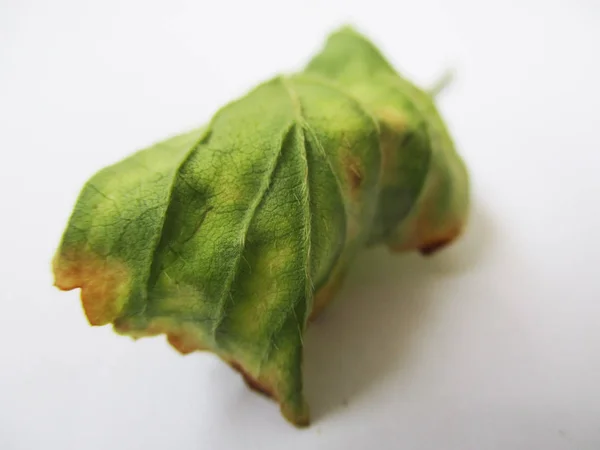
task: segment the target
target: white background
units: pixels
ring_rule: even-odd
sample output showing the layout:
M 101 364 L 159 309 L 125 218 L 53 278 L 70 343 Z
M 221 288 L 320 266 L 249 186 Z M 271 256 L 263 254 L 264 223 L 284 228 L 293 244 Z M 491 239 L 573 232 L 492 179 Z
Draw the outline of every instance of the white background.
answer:
M 600 449 L 600 4 L 594 0 L 532 1 L 363 1 L 359 2 L 217 1 L 32 1 L 0 0 L 0 450 L 277 449 Z M 53 289 L 49 263 L 81 186 L 96 170 L 164 137 L 203 124 L 217 108 L 273 74 L 299 69 L 320 47 L 326 35 L 343 23 L 352 23 L 373 39 L 401 72 L 426 87 L 448 68 L 456 70 L 456 82 L 440 97 L 439 106 L 473 176 L 473 218 L 461 242 L 429 260 L 414 254 L 398 257 L 381 250 L 363 254 L 338 300 L 307 333 L 306 384 L 314 425 L 299 431 L 283 421 L 275 404 L 247 390 L 237 374 L 208 353 L 180 357 L 161 337 L 134 342 L 105 328 L 89 328 L 75 292 L 63 293 Z

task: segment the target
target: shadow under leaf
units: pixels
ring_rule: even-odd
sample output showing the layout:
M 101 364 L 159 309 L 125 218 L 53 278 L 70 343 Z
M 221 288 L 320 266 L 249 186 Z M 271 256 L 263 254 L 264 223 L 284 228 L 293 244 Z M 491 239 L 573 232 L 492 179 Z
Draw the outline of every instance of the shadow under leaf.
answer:
M 358 258 L 350 272 L 344 286 L 333 302 L 309 328 L 305 341 L 305 356 L 304 369 L 306 390 L 312 416 L 315 421 L 337 409 L 343 407 L 400 367 L 410 364 L 410 352 L 412 340 L 418 338 L 418 331 L 439 298 L 439 290 L 430 288 L 441 278 L 454 276 L 472 269 L 481 261 L 482 254 L 492 239 L 492 231 L 490 222 L 480 204 L 473 204 L 470 220 L 463 236 L 448 248 L 428 257 L 423 257 L 417 253 L 405 254 L 393 254 L 382 248 L 364 251 Z

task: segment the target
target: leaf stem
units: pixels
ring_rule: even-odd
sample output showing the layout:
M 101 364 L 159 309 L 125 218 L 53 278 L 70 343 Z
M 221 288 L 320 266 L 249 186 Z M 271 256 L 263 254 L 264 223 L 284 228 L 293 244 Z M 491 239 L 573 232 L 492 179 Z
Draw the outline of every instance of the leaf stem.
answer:
M 454 71 L 448 68 L 443 74 L 437 81 L 428 91 L 431 97 L 436 97 L 451 84 L 454 79 L 455 75 Z

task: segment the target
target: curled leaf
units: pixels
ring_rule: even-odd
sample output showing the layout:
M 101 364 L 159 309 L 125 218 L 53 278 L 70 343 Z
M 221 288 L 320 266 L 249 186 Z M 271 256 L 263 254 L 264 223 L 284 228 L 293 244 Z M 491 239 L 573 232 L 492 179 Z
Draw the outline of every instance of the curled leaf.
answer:
M 135 337 L 166 334 L 169 342 L 182 354 L 205 349 L 215 353 L 241 373 L 249 386 L 277 400 L 285 417 L 296 425 L 308 425 L 309 411 L 303 394 L 302 371 L 303 336 L 308 322 L 332 299 L 357 252 L 365 246 L 384 244 L 397 251 L 419 250 L 426 255 L 453 240 L 462 230 L 468 210 L 468 177 L 430 96 L 400 76 L 368 40 L 348 27 L 333 33 L 324 48 L 301 73 L 273 78 L 218 111 L 206 127 L 170 138 L 97 173 L 83 186 L 53 263 L 56 285 L 65 291 L 79 287 L 86 316 L 92 325 L 112 324 L 117 332 Z

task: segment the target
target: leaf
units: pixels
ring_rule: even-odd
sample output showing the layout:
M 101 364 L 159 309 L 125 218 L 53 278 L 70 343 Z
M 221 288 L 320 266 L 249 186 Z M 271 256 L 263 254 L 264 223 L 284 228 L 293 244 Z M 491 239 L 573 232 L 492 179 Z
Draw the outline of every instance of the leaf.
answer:
M 469 178 L 463 162 L 455 150 L 452 140 L 436 108 L 432 97 L 398 74 L 373 44 L 351 28 L 345 27 L 330 36 L 323 51 L 309 63 L 306 72 L 328 78 L 355 97 L 373 114 L 381 128 L 381 149 L 384 168 L 381 189 L 378 199 L 378 215 L 371 229 L 370 245 L 383 241 L 398 251 L 417 249 L 427 255 L 458 237 L 464 227 L 469 207 Z
M 385 243 L 398 249 L 419 248 L 450 238 L 448 221 L 458 218 L 462 227 L 466 210 L 466 173 L 448 169 L 461 164 L 429 97 L 398 76 L 371 43 L 351 29 L 343 29 L 331 36 L 326 47 L 301 74 L 275 77 L 218 111 L 206 127 L 170 138 L 97 173 L 83 187 L 54 260 L 55 285 L 64 290 L 80 288 L 85 313 L 91 325 L 113 324 L 116 332 L 136 337 L 166 334 L 170 343 L 182 353 L 205 349 L 215 353 L 242 374 L 249 385 L 279 401 L 283 415 L 295 425 L 308 425 L 309 413 L 303 393 L 302 366 L 303 336 L 310 317 L 315 315 L 332 299 L 356 253 L 364 246 Z

